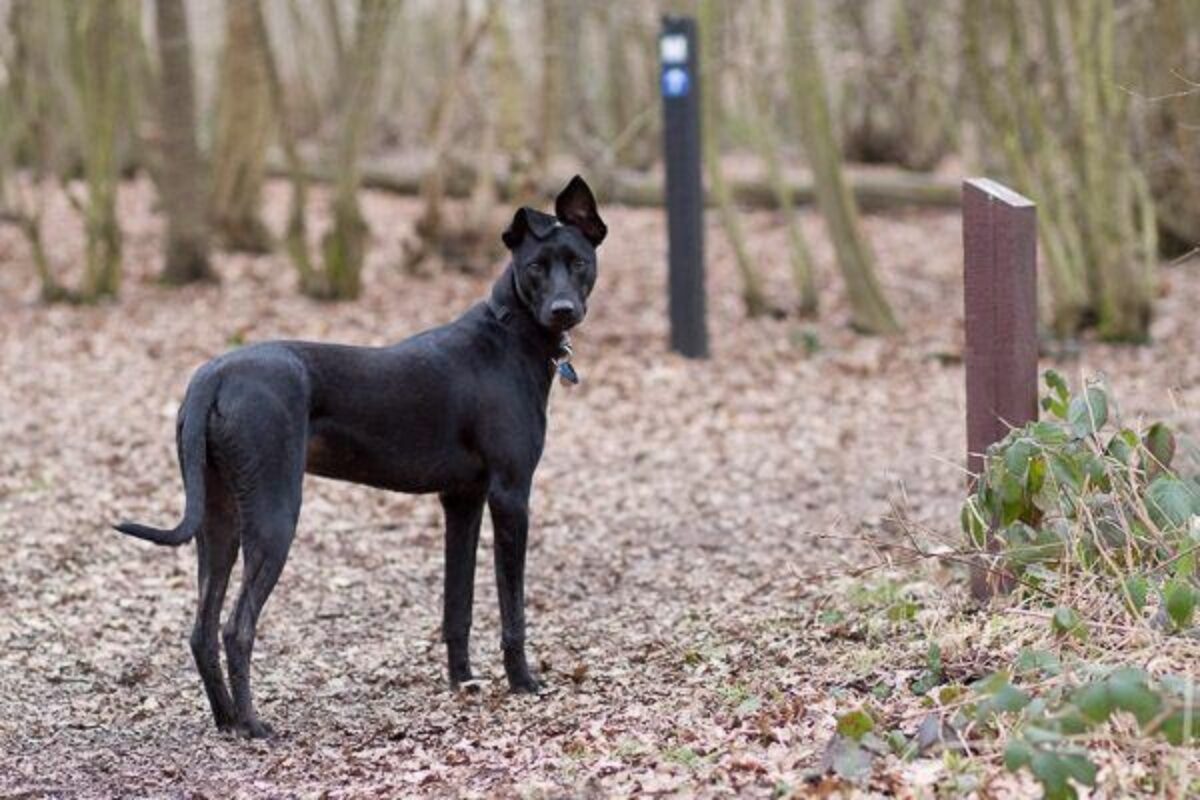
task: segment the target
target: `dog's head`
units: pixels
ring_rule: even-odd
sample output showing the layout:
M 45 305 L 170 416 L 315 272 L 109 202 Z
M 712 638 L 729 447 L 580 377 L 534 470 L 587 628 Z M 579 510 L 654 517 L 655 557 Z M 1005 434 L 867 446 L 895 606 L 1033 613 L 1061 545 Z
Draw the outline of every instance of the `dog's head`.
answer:
M 518 210 L 502 238 L 512 255 L 512 262 L 518 293 L 540 325 L 555 332 L 565 331 L 580 323 L 586 314 L 588 296 L 594 285 L 597 273 L 596 249 L 606 236 L 607 228 L 598 213 L 594 196 L 584 180 L 576 175 L 557 197 L 553 216 L 525 207 Z

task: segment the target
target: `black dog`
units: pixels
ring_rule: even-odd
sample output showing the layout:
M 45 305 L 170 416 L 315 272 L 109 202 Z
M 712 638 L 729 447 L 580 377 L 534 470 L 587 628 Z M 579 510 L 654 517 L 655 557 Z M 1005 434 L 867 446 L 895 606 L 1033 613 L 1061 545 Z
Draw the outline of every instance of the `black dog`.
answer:
M 588 185 L 577 175 L 556 199 L 555 217 L 522 207 L 502 237 L 513 258 L 486 302 L 476 305 L 455 322 L 381 349 L 298 342 L 272 342 L 249 346 L 208 362 L 193 376 L 177 420 L 177 447 L 186 494 L 184 519 L 171 531 L 122 522 L 120 532 L 174 547 L 196 537 L 199 566 L 199 602 L 190 644 L 218 726 L 255 738 L 272 734 L 255 714 L 250 691 L 250 662 L 258 618 L 283 568 L 297 526 L 304 472 L 407 493 L 438 493 L 445 512 L 445 586 L 443 628 L 452 687 L 472 679 L 468 651 L 477 545 L 484 503 L 489 506 L 495 530 L 495 559 L 505 672 L 512 691 L 536 692 L 540 687 L 525 658 L 524 575 L 531 480 L 543 450 L 548 395 L 555 369 L 573 380 L 565 332 L 582 321 L 596 276 L 596 250 L 607 233 Z M 239 544 L 243 551 L 244 586 L 223 631 L 232 697 L 221 674 L 217 636 L 220 611 Z

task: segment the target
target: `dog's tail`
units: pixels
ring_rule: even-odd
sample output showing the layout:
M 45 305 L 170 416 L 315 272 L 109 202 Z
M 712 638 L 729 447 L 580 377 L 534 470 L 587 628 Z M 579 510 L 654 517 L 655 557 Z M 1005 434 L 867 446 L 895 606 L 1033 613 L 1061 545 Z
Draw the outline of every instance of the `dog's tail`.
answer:
M 207 421 L 220 383 L 215 376 L 199 376 L 189 389 L 179 416 L 177 427 L 178 456 L 185 490 L 185 510 L 181 522 L 173 529 L 161 529 L 127 521 L 113 526 L 119 532 L 161 545 L 178 546 L 194 538 L 203 523 L 206 493 L 205 480 L 205 468 L 207 460 Z

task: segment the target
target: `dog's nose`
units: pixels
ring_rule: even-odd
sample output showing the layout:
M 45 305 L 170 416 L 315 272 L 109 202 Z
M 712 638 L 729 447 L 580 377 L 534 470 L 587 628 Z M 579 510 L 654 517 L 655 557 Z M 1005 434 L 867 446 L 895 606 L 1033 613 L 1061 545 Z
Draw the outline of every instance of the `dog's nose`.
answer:
M 573 318 L 576 314 L 576 306 L 572 301 L 563 299 L 553 300 L 550 309 L 551 315 L 555 318 L 560 320 Z

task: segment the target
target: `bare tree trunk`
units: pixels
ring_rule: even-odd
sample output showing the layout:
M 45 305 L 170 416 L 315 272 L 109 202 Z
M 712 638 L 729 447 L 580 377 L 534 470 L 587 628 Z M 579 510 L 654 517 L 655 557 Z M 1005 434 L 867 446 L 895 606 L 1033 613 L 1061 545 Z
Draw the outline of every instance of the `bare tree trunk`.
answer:
M 1111 0 L 1076 0 L 1070 18 L 1074 48 L 1079 62 L 1080 129 L 1084 162 L 1083 187 L 1089 213 L 1084 217 L 1089 226 L 1084 241 L 1098 279 L 1096 302 L 1100 313 L 1099 330 L 1103 337 L 1115 340 L 1141 340 L 1146 337 L 1152 312 L 1153 288 L 1149 263 L 1137 257 L 1138 240 L 1130 223 L 1137 177 L 1126 147 L 1112 145 L 1110 131 L 1126 127 L 1125 99 L 1114 84 L 1115 19 Z
M 861 233 L 857 206 L 843 176 L 841 155 L 834 137 L 824 76 L 815 46 L 815 10 L 812 0 L 795 0 L 787 4 L 790 83 L 818 199 L 846 285 L 854 327 L 866 333 L 885 334 L 899 331 L 899 326 L 876 277 L 873 254 Z
M 194 88 L 188 23 L 183 0 L 156 0 L 156 24 L 160 63 L 161 163 L 159 187 L 167 219 L 166 255 L 162 278 L 166 283 L 177 285 L 215 278 L 208 261 L 208 232 L 204 217 L 205 190 L 202 164 L 195 135 Z
M 1154 5 L 1153 13 L 1147 14 L 1137 45 L 1146 63 L 1143 67 L 1145 94 L 1152 99 L 1136 107 L 1142 132 L 1139 158 L 1155 196 L 1161 224 L 1169 243 L 1177 250 L 1192 250 L 1200 241 L 1200 86 L 1200 0 L 1164 0 Z
M 790 270 L 799 298 L 797 310 L 800 316 L 815 316 L 819 308 L 819 300 L 815 283 L 812 256 L 799 221 L 784 173 L 777 133 L 765 110 L 767 102 L 762 98 L 752 96 L 748 99 L 752 107 L 751 117 L 748 121 L 750 132 L 788 230 L 790 250 L 789 255 Z
M 333 228 L 323 237 L 322 246 L 331 295 L 338 300 L 357 297 L 361 290 L 361 274 L 368 230 L 358 202 L 360 183 L 359 159 L 365 133 L 373 112 L 389 24 L 400 0 L 360 0 L 353 53 L 347 74 L 348 96 L 344 111 L 335 164 L 337 178 L 333 206 Z
M 742 295 L 747 315 L 753 317 L 766 313 L 769 309 L 762 286 L 762 281 L 748 252 L 744 234 L 721 163 L 720 144 L 720 110 L 716 102 L 718 70 L 714 69 L 716 21 L 713 0 L 700 0 L 698 18 L 700 35 L 699 52 L 701 60 L 702 148 L 709 190 L 717 207 L 718 215 L 728 238 L 742 282 Z
M 27 0 L 16 0 L 9 10 L 8 25 L 14 44 L 10 73 L 11 81 L 0 95 L 0 218 L 12 221 L 25 239 L 39 280 L 41 301 L 49 303 L 72 299 L 72 295 L 56 278 L 45 249 L 42 228 L 44 213 L 44 178 L 58 170 L 68 146 L 61 132 L 62 125 L 49 124 L 62 108 L 56 108 L 54 100 L 65 81 L 56 71 L 57 57 L 63 50 L 54 40 L 54 34 L 66 28 L 65 21 L 61 16 L 63 9 Z M 23 184 L 17 170 L 20 163 L 30 164 L 34 173 L 28 186 Z
M 458 248 L 453 242 L 461 236 L 461 230 L 447 224 L 443 215 L 452 131 L 464 90 L 463 82 L 497 14 L 498 4 L 492 0 L 485 8 L 483 16 L 477 22 L 471 23 L 468 2 L 460 4 L 456 54 L 450 75 L 442 82 L 430 119 L 429 132 L 434 165 L 422 180 L 420 192 L 424 205 L 422 213 L 415 225 L 415 237 L 405 244 L 404 269 L 415 273 L 431 260 L 437 262 L 429 271 L 438 272 L 447 253 Z
M 368 230 L 356 197 L 361 186 L 360 154 L 367 125 L 373 111 L 388 29 L 400 0 L 360 0 L 352 55 L 348 59 L 348 90 L 334 162 L 333 224 L 322 238 L 322 263 L 315 265 L 309 253 L 306 220 L 308 178 L 297 151 L 296 136 L 290 125 L 282 83 L 260 4 L 254 3 L 254 25 L 262 46 L 263 66 L 292 186 L 292 197 L 285 244 L 299 273 L 301 292 L 320 299 L 353 299 L 361 292 L 361 273 Z
M 301 292 L 312 296 L 323 297 L 328 294 L 327 284 L 322 280 L 324 273 L 318 274 L 309 252 L 306 218 L 308 191 L 308 175 L 298 154 L 296 135 L 292 128 L 284 89 L 265 20 L 259 0 L 245 0 L 253 13 L 252 20 L 260 47 L 264 74 L 278 132 L 280 146 L 284 154 L 291 190 L 288 220 L 284 238 L 285 248 L 298 272 Z
M 265 175 L 265 157 L 271 129 L 271 99 L 261 50 L 262 46 L 254 20 L 258 0 L 226 0 L 225 39 L 220 67 L 213 149 L 213 180 L 210 217 L 223 245 L 232 249 L 263 253 L 271 247 L 271 235 L 260 218 L 261 193 Z
M 86 236 L 85 271 L 79 299 L 86 302 L 117 295 L 120 283 L 122 238 L 116 211 L 116 199 L 120 176 L 119 135 L 124 118 L 129 72 L 127 60 L 137 6 L 129 0 L 82 0 L 70 6 L 73 37 L 73 64 L 80 110 L 76 133 L 80 140 L 87 194 L 84 200 L 75 200 L 84 217 Z

